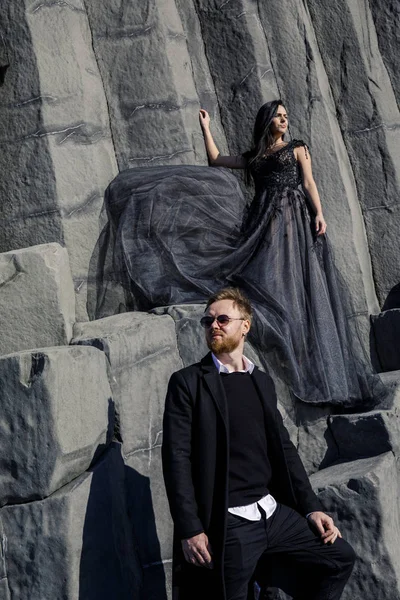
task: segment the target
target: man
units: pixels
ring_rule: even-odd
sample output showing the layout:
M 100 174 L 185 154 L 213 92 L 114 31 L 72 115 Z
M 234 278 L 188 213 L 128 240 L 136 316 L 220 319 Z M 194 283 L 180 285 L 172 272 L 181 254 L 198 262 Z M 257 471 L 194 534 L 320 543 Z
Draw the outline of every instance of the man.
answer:
M 331 517 L 325 514 L 312 488 L 297 452 L 289 437 L 277 407 L 277 398 L 272 380 L 243 355 L 244 342 L 251 325 L 251 306 L 246 297 L 237 288 L 225 288 L 211 297 L 201 320 L 210 352 L 201 362 L 174 373 L 170 379 L 165 408 L 162 451 L 164 478 L 175 530 L 174 553 L 174 599 L 185 600 L 245 600 L 254 573 L 260 582 L 277 562 L 285 567 L 287 575 L 283 584 L 296 600 L 339 600 L 356 558 L 352 549 L 342 538 Z M 292 590 L 293 581 L 297 581 L 297 589 Z

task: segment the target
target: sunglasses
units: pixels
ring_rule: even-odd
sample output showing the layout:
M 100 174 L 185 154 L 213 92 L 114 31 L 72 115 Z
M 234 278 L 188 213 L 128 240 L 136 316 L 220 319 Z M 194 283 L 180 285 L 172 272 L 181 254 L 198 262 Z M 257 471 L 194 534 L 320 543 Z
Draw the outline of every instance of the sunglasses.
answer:
M 223 327 L 227 325 L 232 321 L 237 320 L 246 320 L 243 318 L 232 318 L 226 315 L 220 315 L 216 317 L 208 316 L 204 316 L 200 319 L 200 323 L 202 327 L 207 329 L 211 327 L 215 320 L 217 321 L 219 325 Z

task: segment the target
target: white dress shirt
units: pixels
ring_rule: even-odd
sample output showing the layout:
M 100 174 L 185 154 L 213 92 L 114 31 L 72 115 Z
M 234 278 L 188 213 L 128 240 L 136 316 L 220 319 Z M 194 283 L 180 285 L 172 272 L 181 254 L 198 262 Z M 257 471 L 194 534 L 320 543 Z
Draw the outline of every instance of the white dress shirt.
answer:
M 265 512 L 268 519 L 274 512 L 277 506 L 276 502 L 272 495 L 268 494 L 258 501 L 248 505 L 228 508 L 228 512 L 250 521 L 257 521 L 261 520 L 262 516 L 258 507 L 259 505 Z M 221 363 L 216 356 L 212 352 L 212 358 L 219 373 L 229 374 L 233 372 L 228 366 Z M 255 366 L 247 357 L 243 356 L 243 363 L 244 369 L 235 372 L 252 373 Z

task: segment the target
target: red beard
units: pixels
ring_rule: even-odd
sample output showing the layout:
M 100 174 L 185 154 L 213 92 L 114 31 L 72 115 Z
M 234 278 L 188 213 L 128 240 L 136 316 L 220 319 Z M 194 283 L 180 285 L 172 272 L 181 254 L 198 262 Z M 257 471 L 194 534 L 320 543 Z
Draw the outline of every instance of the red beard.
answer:
M 215 354 L 220 354 L 229 353 L 235 350 L 238 346 L 241 338 L 237 339 L 233 336 L 225 337 L 216 337 L 206 341 L 209 349 Z

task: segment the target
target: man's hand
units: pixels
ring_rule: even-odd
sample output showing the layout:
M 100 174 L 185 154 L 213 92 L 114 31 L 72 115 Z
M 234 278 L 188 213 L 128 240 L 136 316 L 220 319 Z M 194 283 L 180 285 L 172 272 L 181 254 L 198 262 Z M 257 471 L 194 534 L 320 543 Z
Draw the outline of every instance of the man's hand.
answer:
M 205 533 L 201 533 L 193 537 L 182 541 L 182 548 L 186 561 L 195 566 L 204 567 L 211 569 L 213 568 L 212 553 L 211 547 L 209 543 L 207 535 Z
M 320 511 L 316 511 L 309 514 L 307 518 L 310 523 L 319 533 L 324 544 L 328 544 L 329 543 L 333 544 L 337 538 L 342 536 L 338 528 L 334 524 L 333 519 L 328 515 Z

